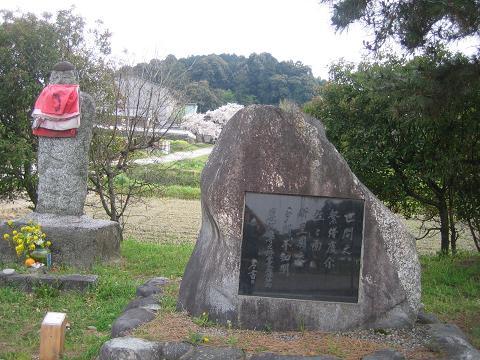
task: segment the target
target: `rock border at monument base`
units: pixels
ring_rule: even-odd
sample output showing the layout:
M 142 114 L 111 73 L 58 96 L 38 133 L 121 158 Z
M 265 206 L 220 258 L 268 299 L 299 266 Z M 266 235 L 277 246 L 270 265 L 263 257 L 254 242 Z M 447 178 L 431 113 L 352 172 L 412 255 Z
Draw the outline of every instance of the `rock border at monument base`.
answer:
M 153 320 L 155 317 L 155 312 L 161 309 L 159 302 L 163 292 L 163 287 L 168 283 L 168 279 L 163 277 L 156 277 L 149 280 L 142 285 L 138 286 L 136 290 L 137 297 L 128 304 L 121 315 L 116 319 L 112 326 L 111 334 L 112 338 L 115 338 L 127 335 L 132 330 L 143 324 Z
M 193 344 L 180 341 L 150 341 L 130 336 L 131 331 L 141 325 L 153 320 L 156 312 L 160 309 L 160 301 L 164 292 L 163 287 L 169 283 L 168 279 L 163 277 L 154 277 L 136 288 L 137 297 L 128 304 L 112 326 L 112 339 L 104 343 L 100 350 L 99 360 L 127 359 L 170 360 L 230 359 L 249 360 L 334 360 L 339 358 L 329 355 L 304 356 L 300 355 L 282 355 L 269 352 L 254 354 L 246 353 L 239 349 L 231 347 L 217 347 Z M 480 359 L 480 352 L 469 343 L 465 334 L 455 325 L 440 323 L 435 314 L 431 313 L 425 313 L 422 306 L 416 323 L 425 329 L 424 338 L 426 348 L 438 354 L 439 359 Z M 395 349 L 385 348 L 364 356 L 362 360 L 404 360 L 405 356 Z
M 52 243 L 51 249 L 52 253 L 52 261 L 55 266 L 60 264 L 85 269 L 89 269 L 96 263 L 102 263 L 115 261 L 120 258 L 120 243 L 122 239 L 122 235 L 120 227 L 118 223 L 111 221 L 92 219 L 86 216 L 64 216 L 52 214 L 39 214 L 34 212 L 20 219 L 13 220 L 13 227 L 20 227 L 27 224 L 31 221 L 40 224 L 47 237 Z M 18 261 L 14 251 L 8 242 L 2 240 L 0 243 L 0 262 L 9 263 Z M 0 234 L 7 233 L 10 229 L 6 222 L 0 222 Z
M 285 355 L 269 353 L 248 354 L 239 349 L 228 347 L 215 347 L 199 345 L 194 345 L 184 342 L 178 342 L 148 341 L 143 339 L 127 336 L 112 339 L 104 343 L 100 350 L 99 360 L 129 359 L 174 360 L 195 360 L 206 359 L 213 360 L 228 359 L 251 360 L 334 360 L 339 358 L 328 355 L 307 356 L 295 355 Z M 469 359 L 473 360 L 480 359 L 480 352 L 467 341 L 464 333 L 456 325 L 439 323 L 432 325 L 427 325 L 429 335 L 432 339 L 429 348 L 438 355 L 438 359 L 451 360 Z M 362 360 L 404 360 L 406 356 L 394 349 L 381 349 L 362 357 Z

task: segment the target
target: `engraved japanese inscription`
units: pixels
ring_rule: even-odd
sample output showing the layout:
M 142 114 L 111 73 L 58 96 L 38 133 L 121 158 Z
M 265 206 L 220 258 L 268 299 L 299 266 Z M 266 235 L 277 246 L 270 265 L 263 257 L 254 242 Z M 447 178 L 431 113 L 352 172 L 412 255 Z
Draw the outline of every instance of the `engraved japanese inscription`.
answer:
M 359 280 L 363 231 L 364 201 L 360 199 L 350 199 L 246 192 L 245 201 L 239 287 L 239 294 L 270 297 L 354 303 L 358 302 Z

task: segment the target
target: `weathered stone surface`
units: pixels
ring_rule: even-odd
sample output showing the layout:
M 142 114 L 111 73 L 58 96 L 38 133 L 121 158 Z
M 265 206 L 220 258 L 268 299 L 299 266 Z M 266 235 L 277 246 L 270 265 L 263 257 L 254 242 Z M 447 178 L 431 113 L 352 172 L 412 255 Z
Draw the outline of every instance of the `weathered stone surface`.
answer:
M 95 107 L 94 102 L 90 95 L 82 92 L 80 96 L 81 118 L 81 124 L 76 137 L 72 138 L 57 138 L 39 137 L 38 152 L 38 174 L 39 178 L 38 189 L 38 201 L 35 211 L 39 213 L 48 213 L 62 215 L 71 215 L 80 216 L 84 214 L 84 205 L 87 193 L 87 185 L 89 150 L 95 113 Z M 50 84 L 78 84 L 74 71 L 63 67 L 59 67 L 67 71 L 53 71 L 50 80 Z
M 0 286 L 13 286 L 30 293 L 34 287 L 41 285 L 47 285 L 60 290 L 65 290 L 84 291 L 96 285 L 98 280 L 98 275 L 81 275 L 77 274 L 69 275 L 54 275 L 37 273 L 39 274 L 17 274 L 7 275 L 0 273 Z
M 163 286 L 168 283 L 168 279 L 163 277 L 157 277 L 151 279 L 144 284 L 136 288 L 136 295 L 140 297 L 148 297 L 154 294 L 160 294 L 163 292 L 162 287 Z
M 250 106 L 238 112 L 226 125 L 202 174 L 202 227 L 193 253 L 188 264 L 181 284 L 178 307 L 197 316 L 205 311 L 214 319 L 224 323 L 228 320 L 245 328 L 262 328 L 267 324 L 274 329 L 297 329 L 300 318 L 307 329 L 338 330 L 359 327 L 390 327 L 410 325 L 415 322 L 420 301 L 420 269 L 414 240 L 403 225 L 353 174 L 345 161 L 326 137 L 322 124 L 317 120 L 298 113 L 286 113 L 272 106 Z M 254 192 L 325 196 L 365 200 L 363 254 L 358 303 L 336 303 L 238 295 L 239 275 L 244 195 L 246 191 Z
M 181 360 L 223 360 L 227 359 L 232 360 L 241 360 L 245 359 L 245 355 L 243 351 L 239 349 L 226 347 L 225 348 L 221 348 L 202 346 L 196 346 L 193 351 L 187 353 L 181 357 Z
M 161 353 L 161 344 L 159 343 L 147 341 L 141 339 L 129 337 L 122 338 L 118 338 L 112 339 L 104 343 L 100 350 L 99 360 L 156 360 L 160 359 Z
M 166 342 L 162 344 L 162 355 L 161 360 L 176 360 L 181 358 L 181 357 L 189 352 L 193 352 L 194 347 L 190 344 L 181 342 Z
M 384 350 L 379 350 L 362 358 L 362 360 L 405 360 L 405 358 L 403 354 L 397 351 L 390 349 L 382 349 Z
M 135 308 L 148 307 L 152 305 L 158 305 L 159 301 L 158 300 L 158 295 L 154 294 L 147 297 L 140 297 L 133 300 L 127 305 L 124 311 L 126 311 Z
M 133 329 L 141 325 L 154 319 L 155 317 L 154 313 L 148 310 L 141 308 L 135 308 L 125 311 L 121 316 L 116 319 L 112 326 L 112 338 L 123 336 L 128 332 Z
M 34 212 L 22 219 L 14 220 L 14 227 L 20 227 L 32 221 L 40 224 L 52 243 L 52 260 L 54 264 L 63 264 L 83 268 L 88 268 L 98 262 L 112 261 L 119 258 L 120 254 L 120 242 L 122 238 L 121 230 L 119 224 L 111 221 L 92 219 L 86 216 L 61 216 L 53 214 L 39 214 Z M 0 243 L 0 261 L 5 262 L 11 262 L 16 261 L 16 256 L 12 248 L 7 242 L 2 240 Z M 0 235 L 10 230 L 5 222 L 0 222 Z
M 286 355 L 282 355 L 271 353 L 262 353 L 258 354 L 254 354 L 249 360 L 336 360 L 340 359 L 334 356 L 327 355 L 311 356 L 302 356 Z
M 434 351 L 441 351 L 447 354 L 447 358 L 450 360 L 480 360 L 480 352 L 469 343 L 466 336 L 456 325 L 450 324 L 431 324 L 429 331 L 432 339 L 429 345 L 430 349 Z
M 438 323 L 440 322 L 436 315 L 432 313 L 425 312 L 424 310 L 420 310 L 418 313 L 417 318 L 417 323 L 424 324 L 433 324 Z

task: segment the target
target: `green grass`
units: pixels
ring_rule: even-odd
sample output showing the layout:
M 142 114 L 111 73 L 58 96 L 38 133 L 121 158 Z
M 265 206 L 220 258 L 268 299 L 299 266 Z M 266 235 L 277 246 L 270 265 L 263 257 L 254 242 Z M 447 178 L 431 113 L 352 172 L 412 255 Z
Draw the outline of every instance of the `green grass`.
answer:
M 182 199 L 190 200 L 195 199 L 200 199 L 201 195 L 200 187 L 194 187 L 173 185 L 162 188 L 160 191 L 163 197 L 175 198 Z
M 153 164 L 133 167 L 129 173 L 129 178 L 141 181 L 152 186 L 142 195 L 176 198 L 183 199 L 200 199 L 200 181 L 201 173 L 208 159 L 208 155 L 197 158 L 174 162 L 166 164 Z
M 170 140 L 170 153 L 180 152 L 187 151 L 192 151 L 212 146 L 211 144 L 197 143 L 190 143 L 184 140 Z M 151 150 L 138 150 L 134 152 L 131 158 L 133 159 L 137 159 L 153 157 L 162 157 L 166 155 L 158 149 Z
M 469 336 L 474 346 L 480 347 L 480 254 L 468 253 L 463 253 L 454 257 L 426 256 L 421 256 L 422 272 L 422 300 L 425 305 L 425 310 L 437 314 L 441 320 L 455 323 L 461 327 Z
M 35 292 L 28 294 L 9 287 L 0 288 L 0 359 L 29 359 L 38 352 L 40 323 L 47 311 L 57 311 L 66 312 L 71 327 L 66 336 L 66 359 L 91 359 L 95 357 L 100 347 L 110 336 L 111 325 L 124 308 L 135 296 L 135 288 L 149 278 L 156 276 L 164 276 L 177 280 L 182 274 L 193 248 L 192 244 L 159 244 L 140 243 L 130 239 L 121 243 L 122 261 L 117 264 L 96 266 L 90 273 L 98 274 L 100 278 L 98 286 L 85 293 L 69 292 L 59 292 L 47 287 L 38 288 Z M 475 346 L 480 347 L 480 254 L 464 253 L 454 257 L 421 256 L 423 301 L 427 310 L 436 313 L 442 320 L 458 324 L 469 336 Z M 174 281 L 166 290 L 166 297 L 161 301 L 165 311 L 174 311 L 178 282 Z M 59 273 L 72 272 L 72 269 L 62 268 Z M 95 326 L 97 331 L 88 330 L 87 326 Z
M 96 266 L 91 272 L 100 276 L 98 286 L 85 293 L 71 292 L 59 292 L 45 287 L 37 289 L 33 294 L 27 294 L 12 288 L 0 288 L 0 359 L 30 359 L 34 353 L 38 353 L 39 343 L 39 330 L 42 319 L 47 311 L 55 311 L 66 312 L 71 327 L 66 336 L 66 359 L 93 359 L 103 342 L 109 338 L 111 325 L 129 301 L 135 297 L 135 288 L 147 279 L 154 276 L 177 278 L 183 274 L 184 268 L 193 248 L 191 244 L 181 245 L 159 245 L 140 243 L 126 239 L 122 244 L 122 260 L 120 264 Z M 88 326 L 95 326 L 97 331 L 86 330 Z M 72 271 L 63 268 L 61 272 Z
M 211 144 L 197 143 L 190 143 L 184 140 L 172 140 L 170 143 L 170 149 L 171 153 L 183 151 L 191 151 L 212 146 Z

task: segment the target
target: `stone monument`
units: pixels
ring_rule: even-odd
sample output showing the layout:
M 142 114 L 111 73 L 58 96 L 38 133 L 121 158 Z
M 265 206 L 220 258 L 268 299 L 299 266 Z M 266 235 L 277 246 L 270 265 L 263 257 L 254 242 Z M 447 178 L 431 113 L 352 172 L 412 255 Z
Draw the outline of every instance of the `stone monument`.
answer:
M 95 105 L 91 96 L 85 93 L 80 92 L 80 103 L 81 121 L 76 137 L 63 138 L 39 137 L 38 142 L 38 201 L 35 211 L 24 218 L 15 220 L 16 225 L 20 225 L 33 221 L 40 224 L 52 243 L 52 262 L 81 267 L 89 267 L 97 261 L 113 260 L 119 257 L 119 249 L 121 238 L 120 226 L 116 222 L 92 219 L 84 215 L 84 208 L 87 192 L 89 150 L 95 116 Z M 61 62 L 55 65 L 50 77 L 50 84 L 77 84 L 76 72 L 72 64 L 65 62 Z M 12 261 L 15 256 L 14 251 L 3 240 L 0 244 L 0 261 Z M 0 223 L 0 234 L 8 231 L 6 223 Z
M 420 269 L 414 240 L 403 225 L 353 174 L 345 161 L 326 137 L 321 122 L 298 112 L 286 112 L 271 106 L 249 106 L 236 114 L 224 128 L 202 174 L 202 225 L 195 248 L 187 266 L 181 284 L 177 308 L 197 316 L 203 312 L 222 323 L 229 321 L 243 328 L 256 329 L 296 330 L 301 328 L 331 331 L 358 328 L 392 328 L 413 325 L 420 303 Z

